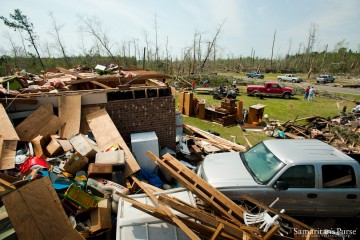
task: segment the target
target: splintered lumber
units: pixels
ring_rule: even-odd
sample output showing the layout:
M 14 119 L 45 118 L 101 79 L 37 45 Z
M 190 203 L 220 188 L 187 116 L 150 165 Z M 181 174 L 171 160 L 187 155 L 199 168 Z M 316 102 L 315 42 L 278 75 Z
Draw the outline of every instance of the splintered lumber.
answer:
M 213 206 L 215 211 L 225 216 L 230 219 L 239 226 L 245 225 L 240 221 L 243 219 L 243 214 L 246 209 L 236 204 L 222 193 L 213 187 L 208 183 L 182 164 L 175 158 L 168 153 L 164 155 L 162 159 L 159 158 L 148 150 L 147 155 L 160 166 L 160 168 L 166 169 L 169 174 L 184 185 L 192 192 L 205 202 Z
M 76 78 L 84 79 L 88 78 L 77 73 L 64 68 L 58 67 L 56 67 L 57 70 L 63 73 L 69 74 L 78 77 Z
M 15 129 L 21 141 L 30 141 L 39 135 L 44 136 L 49 134 L 51 135 L 56 133 L 63 126 L 64 122 L 60 118 L 53 114 L 52 105 L 51 103 L 40 106 L 37 110 L 36 110 L 16 127 Z
M 66 123 L 60 131 L 60 136 L 63 138 L 70 139 L 71 136 L 78 134 L 80 130 L 81 108 L 81 95 L 74 95 L 70 96 L 59 96 L 58 99 L 59 117 Z
M 290 138 L 295 139 L 303 139 L 303 137 L 298 136 L 294 134 L 287 132 L 285 132 L 285 135 Z
M 199 141 L 205 141 L 223 150 L 230 151 L 232 151 L 232 148 L 227 146 L 225 146 L 221 144 L 217 141 L 212 140 L 198 137 L 190 136 L 191 135 L 186 135 L 187 138 L 189 138 Z
M 105 89 L 110 89 L 112 88 L 108 86 L 97 81 L 98 79 L 97 77 L 89 78 L 80 74 L 71 71 L 64 68 L 58 67 L 56 68 L 61 72 L 68 74 L 70 74 L 82 80 L 78 81 L 76 80 L 74 81 L 70 81 L 69 84 L 78 84 L 83 83 L 90 82 Z
M 128 147 L 114 124 L 112 120 L 105 109 L 101 109 L 97 111 L 89 114 L 86 117 L 86 118 L 90 128 L 94 135 L 97 143 L 100 150 L 103 151 L 112 146 L 120 146 L 120 148 L 124 150 L 125 156 L 125 169 L 123 173 L 125 178 L 131 175 L 140 170 L 140 167 L 133 155 Z
M 151 191 L 150 191 L 145 187 L 142 184 L 136 177 L 132 176 L 132 178 L 141 189 L 142 187 L 142 189 L 162 211 L 172 220 L 173 224 L 176 224 L 179 228 L 183 230 L 186 235 L 190 238 L 196 240 L 194 239 L 200 240 L 200 239 L 194 232 L 189 229 L 187 225 L 186 225 L 163 204 L 155 197 Z
M 222 225 L 222 231 L 231 236 L 237 238 L 241 238 L 245 231 L 258 238 L 257 234 L 259 234 L 258 228 L 253 227 L 249 227 L 244 225 L 240 227 L 228 221 L 204 211 L 197 208 L 189 205 L 173 197 L 163 194 L 161 194 L 158 199 L 162 202 L 168 205 L 172 208 L 204 224 L 208 225 L 217 229 Z M 256 235 L 253 234 L 255 231 Z
M 244 152 L 246 151 L 246 147 L 242 146 L 227 140 L 207 132 L 195 127 L 188 125 L 184 124 L 184 127 L 198 134 L 207 139 L 217 142 L 221 145 L 228 146 L 226 147 L 231 147 L 233 150 L 238 151 Z
M 126 201 L 132 204 L 133 207 L 139 209 L 139 210 L 144 212 L 161 220 L 171 224 L 174 224 L 168 215 L 167 215 L 160 209 L 153 206 L 142 203 L 134 199 L 133 199 L 126 195 L 119 193 L 120 196 Z M 216 229 L 198 222 L 191 220 L 181 216 L 177 216 L 181 221 L 185 223 L 188 227 L 202 235 L 207 236 L 205 237 L 209 238 L 213 235 L 216 230 Z M 239 238 L 235 238 L 222 232 L 220 236 L 224 238 L 222 239 L 241 239 Z

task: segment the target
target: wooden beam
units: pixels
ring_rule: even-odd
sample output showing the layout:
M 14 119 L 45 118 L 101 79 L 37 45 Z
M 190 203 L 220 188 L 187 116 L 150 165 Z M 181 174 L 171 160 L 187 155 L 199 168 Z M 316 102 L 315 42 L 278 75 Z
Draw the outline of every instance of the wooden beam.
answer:
M 222 231 L 231 236 L 236 237 L 241 237 L 245 232 L 257 239 L 260 239 L 259 232 L 258 228 L 253 227 L 249 227 L 244 225 L 240 227 L 237 225 L 232 223 L 226 219 L 226 220 L 189 205 L 175 198 L 168 196 L 164 194 L 161 194 L 158 199 L 162 202 L 168 205 L 172 208 L 202 223 L 210 226 L 216 229 L 222 224 Z
M 220 223 L 217 228 L 213 235 L 211 236 L 210 240 L 214 240 L 218 238 L 219 234 L 221 234 L 222 230 L 223 232 L 224 226 L 222 223 Z
M 124 199 L 124 200 L 129 202 L 132 203 L 133 207 L 138 209 L 150 215 L 160 219 L 171 224 L 173 224 L 173 223 L 169 217 L 160 209 L 152 206 L 141 203 L 133 199 L 132 199 L 128 196 L 120 194 Z M 187 225 L 187 226 L 205 236 L 208 238 L 210 238 L 216 229 L 210 227 L 195 221 L 179 216 L 178 217 L 179 219 Z M 223 232 L 222 231 L 221 235 L 224 239 L 235 240 L 240 238 L 235 238 L 230 236 Z
M 179 228 L 183 230 L 186 235 L 190 238 L 194 240 L 200 240 L 199 236 L 198 236 L 186 225 L 175 215 L 152 194 L 154 193 L 150 192 L 146 187 L 145 188 L 142 184 L 135 176 L 131 176 L 131 177 L 142 190 L 152 199 L 155 204 L 157 204 L 160 209 L 176 224 Z
M 229 218 L 236 224 L 240 226 L 245 225 L 239 220 L 243 218 L 243 214 L 246 209 L 236 204 L 222 193 L 213 187 L 208 183 L 202 179 L 189 169 L 183 165 L 175 158 L 169 154 L 165 154 L 162 160 L 155 155 L 149 151 L 146 154 L 162 168 L 166 169 L 169 174 L 173 177 L 180 182 L 201 199 L 207 203 L 213 206 L 215 211 Z
M 67 69 L 60 67 L 56 67 L 57 69 L 58 70 L 63 73 L 69 74 L 78 77 L 76 78 L 84 79 L 88 77 L 84 76 L 83 76 L 75 72 L 73 72 Z
M 189 125 L 184 124 L 184 127 L 191 131 L 192 131 L 204 137 L 204 138 L 219 142 L 219 143 L 232 148 L 233 150 L 238 151 L 245 152 L 247 151 L 246 147 L 239 145 L 230 141 L 214 135 L 200 129 Z

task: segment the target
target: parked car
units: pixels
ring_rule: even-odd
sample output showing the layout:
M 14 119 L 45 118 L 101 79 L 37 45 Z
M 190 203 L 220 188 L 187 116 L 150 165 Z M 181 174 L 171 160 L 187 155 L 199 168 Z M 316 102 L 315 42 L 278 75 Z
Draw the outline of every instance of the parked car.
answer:
M 303 82 L 303 79 L 299 77 L 298 77 L 294 74 L 287 74 L 283 76 L 277 76 L 277 80 L 280 81 L 287 81 L 295 83 L 298 83 Z
M 257 78 L 264 79 L 264 75 L 260 73 L 256 72 L 248 72 L 250 73 L 246 73 L 246 76 L 250 78 Z
M 268 205 L 277 198 L 280 198 L 273 208 L 280 209 L 285 209 L 286 214 L 296 216 L 341 217 L 351 217 L 360 216 L 360 164 L 354 159 L 337 149 L 321 141 L 314 139 L 303 139 L 299 140 L 289 139 L 282 139 L 278 140 L 266 140 L 256 145 L 244 153 L 238 152 L 219 153 L 207 155 L 198 170 L 197 174 L 232 200 L 240 203 L 244 194 L 256 199 Z
M 333 83 L 335 79 L 332 75 L 319 75 L 316 79 L 316 80 L 318 84 L 323 83 L 323 84 L 327 83 L 331 82 L 329 83 Z
M 247 94 L 251 96 L 269 96 L 282 97 L 286 99 L 292 98 L 290 97 L 296 94 L 296 90 L 290 87 L 285 87 L 282 85 L 276 82 L 267 82 L 263 85 L 251 85 L 247 86 Z

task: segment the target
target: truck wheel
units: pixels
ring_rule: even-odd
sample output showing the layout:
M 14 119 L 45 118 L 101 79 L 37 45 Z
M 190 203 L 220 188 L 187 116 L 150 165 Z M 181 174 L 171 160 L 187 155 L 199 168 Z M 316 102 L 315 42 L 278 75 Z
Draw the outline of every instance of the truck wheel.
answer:
M 284 93 L 283 96 L 284 99 L 290 99 L 291 96 L 290 93 Z
M 283 80 L 280 78 L 277 80 L 281 82 Z
M 292 83 L 296 83 L 296 80 L 292 80 Z

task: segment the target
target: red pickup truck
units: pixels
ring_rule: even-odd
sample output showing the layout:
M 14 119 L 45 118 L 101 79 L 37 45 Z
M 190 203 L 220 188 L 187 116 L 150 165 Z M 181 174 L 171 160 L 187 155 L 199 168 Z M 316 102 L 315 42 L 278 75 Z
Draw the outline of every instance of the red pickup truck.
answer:
M 267 82 L 263 85 L 251 85 L 247 86 L 247 94 L 251 96 L 271 96 L 282 97 L 288 100 L 291 96 L 295 95 L 296 90 L 292 88 L 288 87 L 284 87 L 284 86 L 276 82 Z

